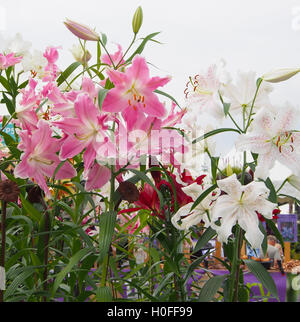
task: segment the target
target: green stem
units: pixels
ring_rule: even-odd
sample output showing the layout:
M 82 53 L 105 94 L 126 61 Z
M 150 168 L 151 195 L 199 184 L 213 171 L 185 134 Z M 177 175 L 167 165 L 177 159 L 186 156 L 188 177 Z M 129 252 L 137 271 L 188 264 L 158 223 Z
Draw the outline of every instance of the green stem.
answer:
M 6 228 L 5 224 L 6 220 L 6 212 L 7 202 L 3 200 L 2 201 L 2 212 L 1 231 L 1 257 L 0 266 L 5 267 L 5 254 L 6 236 Z M 3 296 L 4 291 L 2 290 L 0 290 L 0 302 L 2 302 L 4 301 Z
M 246 127 L 244 130 L 244 133 L 246 133 L 250 125 L 251 121 L 251 119 L 253 112 L 254 105 L 258 94 L 258 92 L 263 80 L 261 79 L 258 80 L 258 81 L 256 90 L 254 98 L 252 102 L 249 115 Z
M 122 57 L 118 63 L 115 68 L 116 69 L 118 68 L 122 61 L 125 57 L 129 50 L 132 46 L 134 43 L 136 39 L 136 35 L 135 33 L 132 41 Z
M 0 134 L 2 134 L 2 133 L 9 123 L 14 117 L 16 114 L 16 113 L 15 111 L 7 121 L 4 126 L 4 128 L 3 126 L 0 130 Z
M 238 224 L 236 225 L 235 238 L 233 252 L 233 257 L 232 261 L 230 277 L 229 296 L 229 301 L 233 303 L 237 295 L 235 294 L 239 291 L 236 288 L 236 277 L 239 276 L 240 263 L 239 260 L 239 249 L 241 233 L 240 234 L 241 229 L 239 225 Z

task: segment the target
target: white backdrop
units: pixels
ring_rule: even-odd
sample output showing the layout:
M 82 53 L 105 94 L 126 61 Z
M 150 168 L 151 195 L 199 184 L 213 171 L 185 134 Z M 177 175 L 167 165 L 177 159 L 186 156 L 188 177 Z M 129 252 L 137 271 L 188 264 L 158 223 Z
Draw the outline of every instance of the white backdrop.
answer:
M 161 31 L 157 38 L 163 45 L 150 43 L 144 53 L 146 59 L 158 68 L 151 72 L 160 75 L 170 75 L 174 78 L 164 89 L 181 103 L 184 97 L 183 92 L 187 79 L 222 58 L 227 62 L 227 69 L 234 75 L 237 70 L 247 71 L 252 70 L 256 71 L 258 76 L 274 68 L 300 67 L 300 0 L 253 0 L 249 1 L 231 0 L 222 1 L 218 0 L 203 1 L 199 0 L 180 1 L 176 0 L 116 0 L 112 1 L 96 0 L 53 0 L 49 1 L 27 0 L 0 0 L 0 32 L 3 38 L 14 36 L 19 31 L 25 40 L 31 41 L 33 49 L 44 50 L 47 45 L 63 46 L 58 66 L 64 69 L 71 62 L 72 56 L 69 50 L 77 40 L 65 27 L 62 22 L 67 18 L 84 23 L 107 35 L 110 48 L 115 49 L 114 43 L 119 43 L 125 49 L 132 39 L 131 19 L 135 10 L 141 4 L 144 15 L 144 21 L 139 36 L 145 36 L 152 32 Z M 277 84 L 271 96 L 274 102 L 280 103 L 288 100 L 297 106 L 300 98 L 300 74 L 284 83 Z M 93 45 L 88 48 L 93 52 Z

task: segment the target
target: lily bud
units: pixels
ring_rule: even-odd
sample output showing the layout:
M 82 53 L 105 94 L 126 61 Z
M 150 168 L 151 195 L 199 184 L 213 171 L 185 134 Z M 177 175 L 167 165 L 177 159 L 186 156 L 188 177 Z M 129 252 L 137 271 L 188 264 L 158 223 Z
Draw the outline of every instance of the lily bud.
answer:
M 281 68 L 283 69 L 279 69 L 272 71 L 271 71 L 263 75 L 261 78 L 265 81 L 273 83 L 281 82 L 287 80 L 295 75 L 300 72 L 300 68 L 294 69 L 296 68 Z
M 75 22 L 71 20 L 67 19 L 66 23 L 65 21 L 64 23 L 69 30 L 76 36 L 79 38 L 84 40 L 97 41 L 100 39 L 100 36 L 93 30 L 89 27 L 79 23 Z
M 143 20 L 143 12 L 141 6 L 139 6 L 135 12 L 133 18 L 132 22 L 132 26 L 134 34 L 137 34 L 142 24 Z
M 300 177 L 295 175 L 292 175 L 287 178 L 289 179 L 287 179 L 290 184 L 295 188 L 300 191 Z
M 85 64 L 91 59 L 91 55 L 89 51 L 87 50 L 84 51 L 80 45 L 79 46 L 73 45 L 71 52 L 75 60 L 80 63 Z

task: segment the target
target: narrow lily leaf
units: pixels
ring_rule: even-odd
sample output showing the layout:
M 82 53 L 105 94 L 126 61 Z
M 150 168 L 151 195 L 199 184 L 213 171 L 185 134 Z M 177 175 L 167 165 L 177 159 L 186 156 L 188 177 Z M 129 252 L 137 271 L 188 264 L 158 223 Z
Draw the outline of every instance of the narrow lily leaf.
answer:
M 10 86 L 8 82 L 4 77 L 0 75 L 0 82 L 5 89 L 9 92 L 11 91 Z
M 135 55 L 140 54 L 141 54 L 144 49 L 145 46 L 147 42 L 153 38 L 161 32 L 154 32 L 156 33 L 152 33 L 145 37 L 142 42 L 132 55 L 126 60 L 126 64 L 132 60 L 133 59 Z
M 23 207 L 27 213 L 28 215 L 33 221 L 40 222 L 42 218 L 42 214 L 28 201 L 24 198 L 22 194 L 19 195 Z
M 229 112 L 230 107 L 230 103 L 223 102 L 223 105 L 224 115 L 227 116 Z
M 251 260 L 244 260 L 244 262 L 247 266 L 248 268 L 262 284 L 268 291 L 278 299 L 278 293 L 276 285 L 274 281 L 269 273 L 264 267 L 261 263 Z
M 117 212 L 107 212 L 101 214 L 100 217 L 99 228 L 100 226 L 99 241 L 99 258 L 98 260 L 100 264 L 104 261 L 105 257 L 108 253 L 110 251 L 110 247 L 112 240 L 113 235 L 115 228 Z
M 3 97 L 3 100 L 6 105 L 7 109 L 10 114 L 10 115 L 14 114 L 15 110 L 15 107 L 13 103 L 5 94 L 6 93 L 2 93 Z
M 89 248 L 84 248 L 80 250 L 70 259 L 70 261 L 69 262 L 61 272 L 57 275 L 53 285 L 52 292 L 52 293 L 53 298 L 55 294 L 61 283 L 65 277 L 73 268 L 79 261 L 89 253 L 91 252 L 91 249 Z
M 209 137 L 220 133 L 227 132 L 235 132 L 240 133 L 240 131 L 236 129 L 232 128 L 218 128 L 220 129 L 213 130 L 207 133 L 206 133 L 200 137 L 192 141 L 193 145 L 194 144 Z
M 201 236 L 196 245 L 193 251 L 193 253 L 197 252 L 198 251 L 206 245 L 209 241 L 210 240 L 216 235 L 216 231 L 210 227 L 209 226 Z
M 266 254 L 267 250 L 268 243 L 267 242 L 267 234 L 261 221 L 259 223 L 259 228 L 263 234 L 264 236 L 264 238 L 262 244 L 262 249 L 264 254 Z
M 212 185 L 210 188 L 207 189 L 196 199 L 191 208 L 191 212 L 194 208 L 196 208 L 199 203 L 213 191 L 217 188 L 217 184 Z
M 15 278 L 7 288 L 4 294 L 4 300 L 8 299 L 11 296 L 15 293 L 19 285 L 20 285 L 24 284 L 25 280 L 31 276 L 32 276 L 35 271 L 35 268 L 31 267 L 25 267 L 23 271 L 15 277 Z
M 105 287 L 101 287 L 97 288 L 96 293 L 96 301 L 99 302 L 111 302 L 112 300 L 112 291 L 110 287 L 104 286 Z
M 265 182 L 265 183 L 267 187 L 270 191 L 270 193 L 268 199 L 272 202 L 277 204 L 277 197 L 276 190 L 272 182 L 269 177 L 268 177 Z
M 160 293 L 164 288 L 167 284 L 169 282 L 170 278 L 174 276 L 174 272 L 171 272 L 167 274 L 160 283 L 155 290 L 153 294 L 153 296 L 159 296 Z
M 101 89 L 98 92 L 98 105 L 101 112 L 103 102 L 109 90 L 105 88 Z
M 221 158 L 217 157 L 211 157 L 211 171 L 214 184 L 216 181 L 218 167 L 219 159 Z
M 218 275 L 209 279 L 202 288 L 199 294 L 198 302 L 210 302 L 213 298 L 217 292 L 221 287 L 224 281 L 227 277 L 227 275 Z
M 82 64 L 79 62 L 74 62 L 65 69 L 60 75 L 57 80 L 57 85 L 59 86 L 64 82 L 65 82 L 70 75 Z
M 162 91 L 156 89 L 156 90 L 153 91 L 156 93 L 162 95 L 172 100 L 176 105 L 182 109 L 178 103 L 175 99 L 176 98 L 174 98 L 170 95 Z

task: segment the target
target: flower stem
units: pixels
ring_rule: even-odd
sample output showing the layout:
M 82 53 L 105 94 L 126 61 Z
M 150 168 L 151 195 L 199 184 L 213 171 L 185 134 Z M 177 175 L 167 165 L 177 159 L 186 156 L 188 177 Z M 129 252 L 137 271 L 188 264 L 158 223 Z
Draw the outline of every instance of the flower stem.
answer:
M 5 254 L 6 236 L 6 228 L 5 224 L 6 220 L 6 210 L 7 202 L 2 200 L 2 212 L 1 231 L 1 254 L 0 265 L 1 267 L 5 267 Z M 0 290 L 0 302 L 3 302 L 3 290 Z
M 242 236 L 240 227 L 238 224 L 236 225 L 235 238 L 233 252 L 233 256 L 231 270 L 230 278 L 229 295 L 229 301 L 232 302 L 237 301 L 238 297 L 238 286 L 239 280 L 240 260 L 240 250 L 241 236 Z

